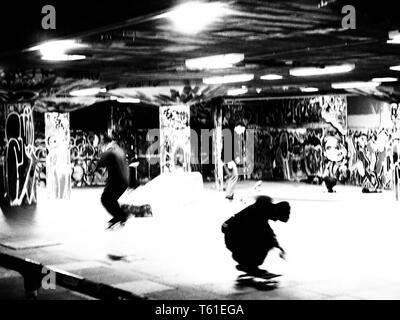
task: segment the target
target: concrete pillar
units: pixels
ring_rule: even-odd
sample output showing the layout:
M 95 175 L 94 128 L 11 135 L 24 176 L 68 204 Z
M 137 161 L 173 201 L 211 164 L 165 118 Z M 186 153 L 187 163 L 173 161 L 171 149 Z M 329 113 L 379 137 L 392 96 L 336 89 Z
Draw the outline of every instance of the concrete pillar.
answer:
M 37 179 L 34 142 L 35 138 L 32 106 L 30 102 L 17 102 L 13 103 L 7 103 L 4 105 L 5 123 L 5 140 L 4 163 L 4 190 L 7 204 L 13 206 L 19 206 L 25 204 L 30 205 L 35 204 L 37 200 L 36 191 Z
M 50 199 L 69 199 L 71 191 L 71 163 L 69 141 L 70 143 L 70 120 L 69 113 L 61 113 L 51 112 L 45 114 L 45 133 L 46 147 L 48 151 L 46 159 L 46 182 L 47 193 Z
M 159 116 L 160 114 L 160 166 L 161 174 L 180 170 L 186 172 L 190 172 L 191 145 L 190 142 L 191 138 L 190 131 L 190 107 L 187 105 L 160 106 Z
M 215 104 L 213 112 L 214 127 L 213 136 L 213 156 L 214 172 L 216 188 L 218 190 L 223 190 L 223 163 L 221 157 L 222 157 L 223 143 L 222 120 L 222 104 Z

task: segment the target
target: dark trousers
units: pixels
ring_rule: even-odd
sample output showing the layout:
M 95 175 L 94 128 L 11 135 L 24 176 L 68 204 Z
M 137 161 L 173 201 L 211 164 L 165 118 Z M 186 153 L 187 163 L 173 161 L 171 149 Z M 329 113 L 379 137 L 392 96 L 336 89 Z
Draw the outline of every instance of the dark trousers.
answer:
M 228 234 L 225 234 L 225 242 L 226 246 L 232 253 L 232 258 L 241 266 L 250 269 L 255 269 L 264 263 L 269 251 L 272 249 L 272 246 L 260 240 L 261 241 L 248 242 Z
M 118 186 L 118 187 L 110 185 L 106 186 L 106 187 L 103 192 L 101 198 L 101 202 L 107 211 L 115 218 L 119 220 L 123 219 L 122 220 L 126 219 L 126 215 L 119 205 L 118 200 L 125 191 L 127 187 L 124 183 L 122 186 Z
M 337 179 L 332 177 L 325 177 L 324 180 L 326 186 L 329 192 L 332 192 L 333 191 L 333 187 L 337 184 Z

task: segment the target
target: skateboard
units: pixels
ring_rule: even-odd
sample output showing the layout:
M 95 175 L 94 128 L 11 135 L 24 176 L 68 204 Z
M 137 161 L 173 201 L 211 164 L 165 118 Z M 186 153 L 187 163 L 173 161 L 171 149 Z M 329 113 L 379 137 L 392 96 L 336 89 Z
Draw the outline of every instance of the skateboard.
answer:
M 258 276 L 252 275 L 245 273 L 247 274 L 242 274 L 238 276 L 237 281 L 237 286 L 242 287 L 246 286 L 248 287 L 252 287 L 263 290 L 270 290 L 274 289 L 279 285 L 279 281 L 277 281 L 278 276 L 279 277 L 283 275 L 275 274 L 267 274 L 262 276 Z

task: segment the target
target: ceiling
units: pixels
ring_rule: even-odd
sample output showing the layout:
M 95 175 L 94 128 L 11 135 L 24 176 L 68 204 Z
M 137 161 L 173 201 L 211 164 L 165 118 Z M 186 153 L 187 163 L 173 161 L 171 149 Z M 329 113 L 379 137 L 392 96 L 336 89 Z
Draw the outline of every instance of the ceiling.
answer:
M 387 44 L 388 32 L 400 29 L 396 6 L 383 0 L 378 2 L 330 0 L 302 0 L 280 1 L 244 0 L 222 1 L 230 13 L 217 19 L 204 30 L 194 35 L 185 34 L 176 30 L 169 19 L 163 15 L 179 4 L 176 0 L 146 0 L 142 5 L 120 1 L 88 3 L 73 1 L 54 3 L 57 13 L 57 30 L 41 30 L 41 8 L 45 3 L 37 2 L 27 5 L 16 0 L 7 12 L 19 11 L 21 23 L 15 24 L 15 15 L 2 16 L 0 27 L 3 43 L 0 49 L 0 99 L 8 99 L 17 89 L 33 90 L 40 95 L 43 108 L 65 104 L 69 105 L 90 104 L 99 99 L 106 99 L 113 95 L 139 98 L 150 103 L 166 103 L 181 100 L 196 102 L 200 100 L 226 95 L 228 89 L 246 86 L 249 91 L 241 97 L 270 97 L 303 95 L 299 88 L 312 86 L 319 89 L 319 93 L 353 93 L 371 95 L 383 100 L 398 101 L 400 97 L 399 82 L 382 83 L 379 87 L 371 89 L 334 90 L 331 86 L 332 82 L 353 81 L 368 81 L 376 77 L 399 77 L 400 72 L 388 70 L 390 66 L 400 65 L 400 44 Z M 84 60 L 64 62 L 44 62 L 38 52 L 25 50 L 43 41 L 54 39 L 73 39 L 87 45 L 70 53 L 87 56 Z M 244 60 L 231 68 L 199 71 L 188 70 L 185 65 L 185 59 L 228 53 L 244 53 Z M 292 77 L 289 73 L 290 68 L 312 66 L 320 67 L 345 63 L 356 65 L 354 71 L 344 74 L 307 77 Z M 203 78 L 213 76 L 240 73 L 254 74 L 254 80 L 244 83 L 236 83 L 228 85 L 204 85 Z M 107 93 L 85 99 L 86 103 L 70 96 L 69 91 L 88 87 L 107 87 Z M 343 30 L 342 25 L 342 8 L 346 5 L 353 5 L 356 10 L 356 30 Z M 283 79 L 270 81 L 260 80 L 260 75 L 275 74 L 283 75 Z M 14 23 L 14 32 L 8 31 Z

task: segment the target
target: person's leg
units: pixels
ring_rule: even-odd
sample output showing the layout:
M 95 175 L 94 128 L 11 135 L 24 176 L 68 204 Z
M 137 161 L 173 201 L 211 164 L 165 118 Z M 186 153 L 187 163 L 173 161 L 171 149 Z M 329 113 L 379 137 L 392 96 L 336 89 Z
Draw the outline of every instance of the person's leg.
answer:
M 238 178 L 237 176 L 231 176 L 228 181 L 228 184 L 226 190 L 226 198 L 231 199 L 233 199 L 234 193 L 234 188 L 237 182 Z
M 119 205 L 118 200 L 123 193 L 125 191 L 120 188 L 118 189 L 110 187 L 106 187 L 101 197 L 101 201 L 106 210 L 112 215 L 114 220 L 122 221 L 126 220 L 126 215 Z
M 334 178 L 330 177 L 326 177 L 324 178 L 325 184 L 326 186 L 329 193 L 330 193 L 334 192 L 333 187 L 337 184 L 337 180 Z
M 232 257 L 238 264 L 236 267 L 238 270 L 243 271 L 251 275 L 258 276 L 262 276 L 270 273 L 266 270 L 260 269 L 260 267 L 264 262 L 270 249 L 265 246 L 266 245 L 258 246 L 253 245 L 250 247 L 239 247 L 233 252 Z

